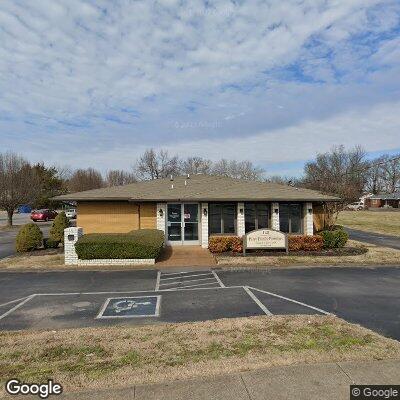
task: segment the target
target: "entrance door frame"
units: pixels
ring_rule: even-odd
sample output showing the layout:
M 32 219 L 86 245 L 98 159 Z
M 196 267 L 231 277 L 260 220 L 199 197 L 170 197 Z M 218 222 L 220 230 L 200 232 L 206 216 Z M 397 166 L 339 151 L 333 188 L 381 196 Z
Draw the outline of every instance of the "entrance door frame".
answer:
M 201 223 L 200 218 L 200 203 L 196 202 L 176 202 L 170 201 L 172 202 L 167 202 L 166 206 L 165 231 L 165 241 L 168 246 L 196 245 L 200 245 L 201 241 L 200 228 Z M 168 204 L 181 204 L 181 241 L 168 241 Z M 197 211 L 198 209 L 197 218 L 198 240 L 184 240 L 184 230 L 185 226 L 184 217 L 184 204 L 193 204 L 197 205 Z

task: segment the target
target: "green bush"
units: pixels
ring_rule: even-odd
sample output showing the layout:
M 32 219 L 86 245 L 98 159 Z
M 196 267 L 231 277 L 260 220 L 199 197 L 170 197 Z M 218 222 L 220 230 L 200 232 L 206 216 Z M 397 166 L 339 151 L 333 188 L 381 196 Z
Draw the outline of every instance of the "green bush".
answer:
M 213 253 L 221 253 L 230 251 L 235 252 L 243 252 L 243 239 L 237 236 L 232 236 L 216 235 L 209 238 L 209 251 Z
M 51 238 L 44 238 L 43 241 L 43 245 L 45 249 L 52 248 L 58 248 L 59 246 L 60 241 L 54 240 Z
M 22 226 L 17 235 L 16 240 L 16 252 L 25 252 L 33 250 L 39 248 L 42 244 L 43 238 L 43 234 L 40 229 L 35 223 L 29 223 L 23 226 Z
M 67 217 L 66 216 L 65 212 L 60 212 L 56 217 L 53 222 L 52 226 L 50 230 L 50 237 L 53 241 L 57 241 L 63 243 L 64 239 L 64 229 L 68 228 L 69 226 L 69 221 Z
M 164 243 L 164 231 L 153 229 L 145 229 L 143 230 L 138 230 L 125 234 L 90 234 L 84 235 L 75 243 L 75 248 L 79 259 L 143 259 L 152 258 L 156 259 L 160 253 Z
M 323 239 L 323 247 L 328 249 L 335 248 L 340 248 L 344 247 L 348 240 L 348 234 L 342 229 L 335 229 L 337 230 L 328 231 L 330 230 L 323 231 L 319 234 Z

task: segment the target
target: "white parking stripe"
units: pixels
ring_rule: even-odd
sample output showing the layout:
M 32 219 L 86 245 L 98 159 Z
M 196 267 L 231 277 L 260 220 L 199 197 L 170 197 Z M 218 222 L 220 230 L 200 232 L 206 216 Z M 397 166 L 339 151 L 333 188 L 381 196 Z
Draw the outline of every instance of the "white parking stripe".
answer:
M 174 282 L 160 283 L 160 286 L 173 285 L 178 285 L 182 283 L 192 282 L 208 280 L 212 280 L 216 279 L 213 277 L 209 277 L 211 278 L 202 278 L 191 280 L 182 281 Z
M 247 286 L 245 286 L 243 287 L 246 292 L 251 298 L 260 308 L 266 315 L 272 315 L 272 314 L 268 309 L 254 294 Z
M 164 278 L 161 277 L 161 281 L 170 280 L 179 279 L 183 279 L 191 277 L 201 276 L 208 275 L 212 274 L 212 272 L 208 272 L 208 273 L 197 274 L 193 275 L 187 275 L 174 277 Z
M 308 308 L 313 309 L 326 315 L 333 315 L 333 314 L 316 307 L 309 305 L 293 299 L 289 298 L 270 292 L 259 289 L 252 287 L 248 287 L 249 289 L 261 292 L 275 297 L 280 298 L 284 300 L 298 304 Z
M 19 301 L 21 301 L 27 298 L 29 296 L 27 296 L 14 300 L 10 301 L 6 303 L 0 304 L 0 308 L 1 307 L 11 304 L 15 303 Z
M 220 287 L 225 287 L 225 286 L 222 282 L 219 277 L 213 269 L 212 271 L 211 271 L 218 283 L 219 283 Z
M 207 283 L 191 285 L 187 285 L 174 288 L 166 289 L 164 290 L 169 291 L 179 290 L 185 288 L 194 288 L 198 286 L 211 285 L 218 285 L 218 283 L 216 282 L 209 282 Z M 219 289 L 220 287 L 218 286 L 217 288 Z
M 13 312 L 36 296 L 35 294 L 28 296 L 26 299 L 19 303 L 15 306 L 6 312 L 4 314 L 0 315 L 0 320 L 4 318 Z
M 156 281 L 155 290 L 156 292 L 159 288 L 161 275 L 161 271 L 158 271 L 157 273 L 157 277 Z

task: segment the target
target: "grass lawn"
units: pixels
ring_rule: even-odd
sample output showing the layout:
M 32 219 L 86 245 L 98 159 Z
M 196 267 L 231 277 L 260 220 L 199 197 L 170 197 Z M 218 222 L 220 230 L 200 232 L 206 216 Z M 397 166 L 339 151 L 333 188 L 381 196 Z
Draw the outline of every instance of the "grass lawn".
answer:
M 66 391 L 75 391 L 99 388 L 111 388 L 136 384 L 210 376 L 278 365 L 355 360 L 379 360 L 400 357 L 400 342 L 383 337 L 357 325 L 350 324 L 333 316 L 281 316 L 241 318 L 191 323 L 170 324 L 136 327 L 117 327 L 89 328 L 53 331 L 0 332 L 0 383 L 14 376 L 24 381 L 43 381 L 51 377 L 63 385 Z
M 352 228 L 367 231 L 385 234 L 400 236 L 400 212 L 388 211 L 350 211 L 341 211 L 339 215 L 337 223 Z
M 321 266 L 325 265 L 332 266 L 353 266 L 376 265 L 399 265 L 400 261 L 400 250 L 393 249 L 349 240 L 345 246 L 366 248 L 368 250 L 365 254 L 342 256 L 300 256 L 294 255 L 270 256 L 257 256 L 235 257 L 223 255 L 216 255 L 217 264 L 221 266 L 230 266 L 234 267 L 245 266 L 253 266 L 268 267 L 273 266 L 277 267 L 294 266 Z

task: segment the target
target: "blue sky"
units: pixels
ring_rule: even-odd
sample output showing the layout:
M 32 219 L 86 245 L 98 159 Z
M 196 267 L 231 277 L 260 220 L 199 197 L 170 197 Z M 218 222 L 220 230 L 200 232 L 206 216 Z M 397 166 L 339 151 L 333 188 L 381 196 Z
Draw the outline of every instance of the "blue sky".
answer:
M 130 168 L 137 156 L 149 147 L 164 148 L 180 156 L 199 155 L 213 159 L 225 158 L 248 159 L 265 168 L 268 174 L 299 175 L 305 161 L 335 145 L 362 145 L 372 155 L 400 151 L 400 2 L 396 0 L 248 0 L 244 1 L 122 0 L 115 2 L 99 0 L 1 0 L 0 5 L 0 151 L 11 150 L 22 154 L 31 160 L 77 167 L 93 166 L 104 171 L 113 168 Z

